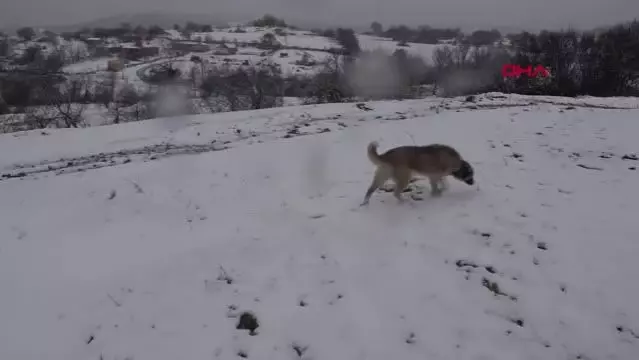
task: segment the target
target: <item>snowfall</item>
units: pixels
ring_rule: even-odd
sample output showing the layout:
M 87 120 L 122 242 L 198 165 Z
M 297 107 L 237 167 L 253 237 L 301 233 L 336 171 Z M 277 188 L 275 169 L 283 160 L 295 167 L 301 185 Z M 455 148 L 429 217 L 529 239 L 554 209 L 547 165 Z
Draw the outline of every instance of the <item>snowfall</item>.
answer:
M 638 161 L 639 98 L 571 98 L 531 97 L 490 93 L 473 99 L 455 98 L 317 105 L 163 119 L 82 129 L 42 130 L 0 135 L 0 360 L 105 360 L 288 359 L 327 360 L 452 359 L 501 360 L 598 359 L 633 360 L 639 358 L 639 225 Z M 381 151 L 400 145 L 442 143 L 453 145 L 476 168 L 476 186 L 449 179 L 450 189 L 439 197 L 430 197 L 427 180 L 413 182 L 400 205 L 387 188 L 375 193 L 368 206 L 359 206 L 375 169 L 366 156 L 366 144 L 377 139 Z

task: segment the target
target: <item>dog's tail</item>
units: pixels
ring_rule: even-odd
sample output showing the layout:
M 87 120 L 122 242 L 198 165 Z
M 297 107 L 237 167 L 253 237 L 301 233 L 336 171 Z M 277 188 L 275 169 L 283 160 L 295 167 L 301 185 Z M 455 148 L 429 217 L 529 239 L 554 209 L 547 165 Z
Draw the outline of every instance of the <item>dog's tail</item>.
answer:
M 378 145 L 379 145 L 377 141 L 373 141 L 368 144 L 367 149 L 367 154 L 370 161 L 374 164 L 378 166 L 382 165 L 384 162 L 377 152 Z

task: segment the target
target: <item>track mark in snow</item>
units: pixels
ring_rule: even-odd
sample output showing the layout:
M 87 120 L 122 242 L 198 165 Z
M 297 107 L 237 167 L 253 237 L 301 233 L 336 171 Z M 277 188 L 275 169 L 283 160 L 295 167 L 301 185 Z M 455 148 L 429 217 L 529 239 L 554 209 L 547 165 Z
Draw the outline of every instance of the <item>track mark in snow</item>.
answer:
M 143 194 L 144 192 L 143 188 L 137 183 L 133 181 L 130 181 L 132 184 L 136 192 L 136 193 Z
M 22 178 L 43 173 L 53 172 L 57 175 L 81 172 L 88 170 L 126 164 L 134 161 L 149 161 L 179 155 L 196 154 L 227 149 L 227 147 L 220 147 L 214 143 L 205 145 L 182 145 L 164 144 L 147 146 L 142 148 L 132 149 L 74 158 L 62 158 L 58 160 L 48 161 L 44 161 L 37 164 L 25 164 L 15 166 L 14 170 L 0 175 L 0 181 L 15 178 Z
M 459 260 L 455 262 L 456 267 L 468 273 L 471 273 L 473 268 L 474 269 L 482 268 L 486 271 L 491 274 L 497 274 L 498 271 L 491 265 L 479 265 L 471 261 L 467 260 Z
M 241 358 L 248 358 L 248 352 L 245 350 L 240 350 L 237 352 L 237 356 Z
M 116 190 L 111 190 L 111 191 L 108 197 L 106 198 L 109 200 L 113 200 L 116 196 L 117 195 Z
M 28 233 L 24 230 L 20 228 L 14 226 L 12 229 L 16 234 L 16 235 L 17 240 L 22 240 L 27 237 Z
M 120 307 L 123 305 L 115 299 L 112 295 L 108 294 L 107 295 L 107 296 L 113 303 L 116 307 Z
M 490 291 L 496 296 L 502 296 L 506 297 L 515 302 L 518 300 L 516 296 L 510 295 L 502 290 L 498 283 L 489 279 L 485 277 L 482 280 L 482 285 Z
M 585 169 L 592 170 L 603 171 L 604 169 L 600 167 L 591 166 L 583 164 L 577 164 L 577 166 Z
M 538 242 L 537 244 L 537 248 L 541 250 L 548 250 L 547 244 L 544 242 Z
M 639 340 L 639 333 L 636 332 L 632 329 L 625 327 L 621 325 L 616 326 L 616 328 L 619 334 L 629 334 L 632 338 L 637 339 Z
M 242 330 L 249 330 L 249 335 L 253 336 L 257 335 L 256 329 L 260 326 L 257 317 L 253 313 L 249 312 L 244 312 L 240 314 L 238 322 L 235 329 Z
M 372 111 L 373 109 L 369 107 L 368 107 L 366 103 L 358 103 L 355 105 L 358 109 L 366 111 Z
M 233 278 L 230 276 L 222 266 L 220 266 L 220 273 L 218 277 L 217 276 L 217 280 L 225 282 L 230 285 L 231 284 L 234 282 Z
M 300 358 L 304 357 L 303 356 L 306 352 L 308 350 L 309 346 L 303 346 L 296 343 L 293 343 L 291 346 L 296 355 Z

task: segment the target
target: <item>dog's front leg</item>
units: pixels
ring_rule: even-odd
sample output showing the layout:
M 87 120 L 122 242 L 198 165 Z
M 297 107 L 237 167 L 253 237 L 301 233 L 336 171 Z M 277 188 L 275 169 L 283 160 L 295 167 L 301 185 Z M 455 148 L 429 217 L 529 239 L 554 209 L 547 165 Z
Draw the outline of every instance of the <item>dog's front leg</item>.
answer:
M 392 176 L 395 183 L 395 188 L 393 193 L 399 202 L 403 204 L 404 200 L 401 195 L 404 190 L 408 186 L 411 179 L 411 172 L 406 169 L 394 169 Z

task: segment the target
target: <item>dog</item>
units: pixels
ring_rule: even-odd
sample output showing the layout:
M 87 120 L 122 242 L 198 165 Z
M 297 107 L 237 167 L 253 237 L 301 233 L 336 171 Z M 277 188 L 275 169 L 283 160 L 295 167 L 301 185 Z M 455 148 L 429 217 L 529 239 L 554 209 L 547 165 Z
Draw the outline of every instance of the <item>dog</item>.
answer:
M 423 146 L 401 146 L 393 148 L 380 155 L 377 151 L 378 143 L 374 141 L 367 146 L 367 154 L 370 161 L 377 167 L 372 182 L 366 192 L 362 206 L 368 204 L 373 193 L 391 177 L 396 185 L 393 194 L 401 204 L 402 200 L 401 194 L 415 174 L 422 175 L 428 177 L 430 184 L 432 196 L 439 196 L 447 186 L 444 178 L 449 175 L 470 186 L 475 184 L 473 167 L 465 160 L 461 156 L 457 150 L 450 146 L 441 144 L 434 144 Z

